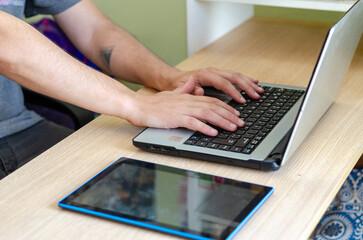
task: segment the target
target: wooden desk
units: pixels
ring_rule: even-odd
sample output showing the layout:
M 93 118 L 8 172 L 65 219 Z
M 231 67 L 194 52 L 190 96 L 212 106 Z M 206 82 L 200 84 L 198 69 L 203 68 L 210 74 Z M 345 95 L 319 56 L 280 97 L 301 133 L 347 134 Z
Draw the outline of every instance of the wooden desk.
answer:
M 123 120 L 106 116 L 101 116 L 0 182 L 0 239 L 172 239 L 179 239 L 173 236 L 111 221 L 63 210 L 57 207 L 57 202 L 102 169 L 121 156 L 125 156 L 228 177 L 263 184 L 274 186 L 276 191 L 238 234 L 235 239 L 306 239 L 313 230 L 362 153 L 363 139 L 363 95 L 363 43 L 361 42 L 346 80 L 335 103 L 314 129 L 289 162 L 276 172 L 265 172 L 226 165 L 149 153 L 139 150 L 132 146 L 131 140 L 141 129 L 132 126 Z M 184 70 L 211 66 L 239 71 L 267 82 L 305 86 L 309 79 L 326 33 L 328 26 L 320 24 L 253 19 L 179 65 Z

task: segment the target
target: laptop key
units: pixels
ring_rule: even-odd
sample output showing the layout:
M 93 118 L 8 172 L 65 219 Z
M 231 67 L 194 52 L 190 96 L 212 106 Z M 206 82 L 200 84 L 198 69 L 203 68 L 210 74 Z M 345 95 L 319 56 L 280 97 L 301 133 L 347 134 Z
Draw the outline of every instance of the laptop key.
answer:
M 200 138 L 200 136 L 196 135 L 194 135 L 190 137 L 189 140 L 193 140 L 198 141 Z
M 190 145 L 195 145 L 196 143 L 196 141 L 192 140 L 188 140 L 184 143 Z
M 230 151 L 234 152 L 238 152 L 238 153 L 242 151 L 242 148 L 240 147 L 235 147 L 235 146 L 231 148 Z
M 251 122 L 256 122 L 257 120 L 257 118 L 255 118 L 249 117 L 251 118 L 247 118 L 246 121 Z
M 224 133 L 220 133 L 216 136 L 219 138 L 221 138 L 225 139 L 229 137 L 229 135 Z
M 268 134 L 266 132 L 262 132 L 262 131 L 257 134 L 259 135 L 257 136 L 264 137 Z
M 249 144 L 247 146 L 248 149 L 254 149 L 256 146 L 257 145 Z
M 230 137 L 234 139 L 239 139 L 243 136 L 242 135 L 233 133 Z
M 253 122 L 250 122 L 246 121 L 245 124 L 245 126 L 249 127 L 253 125 Z
M 261 115 L 266 118 L 270 118 L 273 117 L 273 114 L 269 113 L 264 113 L 266 114 Z
M 234 107 L 237 111 L 242 112 L 245 108 L 245 106 L 243 105 L 238 105 Z
M 237 140 L 233 139 L 228 139 L 216 138 L 211 142 L 224 145 L 228 145 L 231 146 L 235 144 Z
M 261 115 L 265 113 L 264 111 L 260 110 L 256 109 L 258 110 L 256 110 L 252 113 L 257 114 Z
M 249 143 L 250 139 L 248 138 L 243 138 L 239 140 L 235 145 L 235 147 L 239 147 L 243 148 Z
M 277 123 L 277 121 L 271 120 L 269 123 L 273 125 L 276 125 Z
M 272 120 L 277 121 L 281 120 L 280 119 L 280 117 L 276 116 L 275 115 L 272 119 Z
M 267 93 L 268 92 L 273 92 L 275 89 L 272 87 L 264 87 L 264 91 Z
M 220 145 L 218 149 L 228 151 L 231 147 L 226 145 Z
M 281 93 L 285 92 L 285 89 L 281 88 L 276 88 L 274 92 L 278 92 Z
M 286 110 L 281 109 L 277 112 L 280 113 L 283 115 L 287 113 L 287 110 Z
M 259 131 L 255 130 L 250 130 L 246 133 L 249 134 L 250 134 L 254 136 L 257 134 L 258 134 Z
M 268 128 L 264 128 L 260 131 L 264 133 L 268 133 L 272 130 Z
M 242 150 L 242 153 L 246 154 L 250 154 L 252 151 L 252 149 L 248 149 L 246 148 Z
M 255 130 L 260 130 L 264 127 L 262 126 L 254 125 L 256 126 L 254 126 L 250 129 Z
M 207 146 L 208 142 L 200 141 L 199 141 L 194 145 L 203 147 Z
M 265 122 L 271 121 L 270 120 L 270 118 L 264 117 L 262 117 L 258 120 Z
M 239 135 L 242 135 L 246 133 L 246 130 L 240 129 L 238 129 L 235 133 Z
M 269 108 L 267 107 L 260 106 L 256 109 L 261 111 L 265 111 Z
M 253 134 L 246 134 L 242 137 L 251 139 L 256 135 Z
M 244 114 L 250 114 L 254 111 L 252 110 L 244 109 L 241 113 Z
M 251 117 L 256 118 L 257 118 L 257 119 L 261 117 L 263 115 L 254 113 L 251 115 Z
M 262 136 L 256 136 L 254 140 L 259 142 L 264 138 Z
M 267 123 L 263 121 L 259 121 L 255 124 L 258 126 L 263 126 Z
M 214 138 L 211 137 L 202 137 L 201 140 L 207 142 L 213 141 L 211 140 Z
M 211 148 L 215 149 L 219 147 L 219 144 L 214 143 L 210 143 L 206 146 L 209 148 Z
M 283 109 L 283 111 L 279 110 L 274 116 L 275 117 L 279 117 L 282 118 L 285 114 Z

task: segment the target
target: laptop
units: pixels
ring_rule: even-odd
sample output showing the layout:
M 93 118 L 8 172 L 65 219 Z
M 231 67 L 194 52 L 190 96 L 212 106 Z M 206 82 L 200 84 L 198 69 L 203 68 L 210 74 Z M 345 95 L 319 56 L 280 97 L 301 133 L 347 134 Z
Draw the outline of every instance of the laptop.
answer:
M 337 95 L 348 70 L 363 31 L 363 1 L 359 0 L 352 6 L 336 24 L 331 27 L 327 35 L 314 70 L 309 84 L 307 88 L 296 87 L 263 83 L 258 84 L 266 90 L 258 101 L 250 98 L 243 92 L 242 93 L 247 100 L 247 104 L 239 104 L 223 93 L 211 88 L 205 88 L 206 95 L 217 97 L 240 111 L 241 117 L 245 122 L 245 126 L 237 129 L 234 133 L 220 129 L 217 137 L 211 137 L 197 132 L 182 128 L 174 129 L 165 129 L 147 128 L 133 139 L 133 145 L 147 151 L 183 157 L 192 158 L 269 171 L 279 169 L 281 165 L 287 162 L 311 130 L 332 104 Z

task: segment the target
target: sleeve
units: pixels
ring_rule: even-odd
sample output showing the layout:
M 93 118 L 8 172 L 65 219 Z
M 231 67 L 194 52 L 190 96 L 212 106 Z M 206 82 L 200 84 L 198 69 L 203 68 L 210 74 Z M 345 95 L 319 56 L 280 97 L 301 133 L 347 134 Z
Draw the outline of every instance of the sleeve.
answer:
M 27 0 L 24 13 L 26 17 L 30 17 L 39 14 L 48 14 L 53 15 L 58 14 L 66 10 L 74 5 L 79 2 L 81 1 L 79 0 Z

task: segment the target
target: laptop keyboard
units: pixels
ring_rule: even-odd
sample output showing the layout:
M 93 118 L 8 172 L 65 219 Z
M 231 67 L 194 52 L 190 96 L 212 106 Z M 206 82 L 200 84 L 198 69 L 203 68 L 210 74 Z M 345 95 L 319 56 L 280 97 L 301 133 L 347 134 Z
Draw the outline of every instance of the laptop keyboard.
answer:
M 259 100 L 255 100 L 247 96 L 246 92 L 241 92 L 247 102 L 244 105 L 231 100 L 228 104 L 240 112 L 240 118 L 245 121 L 245 125 L 233 132 L 227 131 L 220 128 L 216 127 L 219 133 L 217 136 L 213 137 L 197 132 L 192 135 L 184 144 L 221 150 L 247 154 L 251 154 L 261 142 L 272 130 L 282 118 L 294 105 L 305 92 L 302 90 L 287 89 L 274 87 L 262 86 L 264 92 Z

